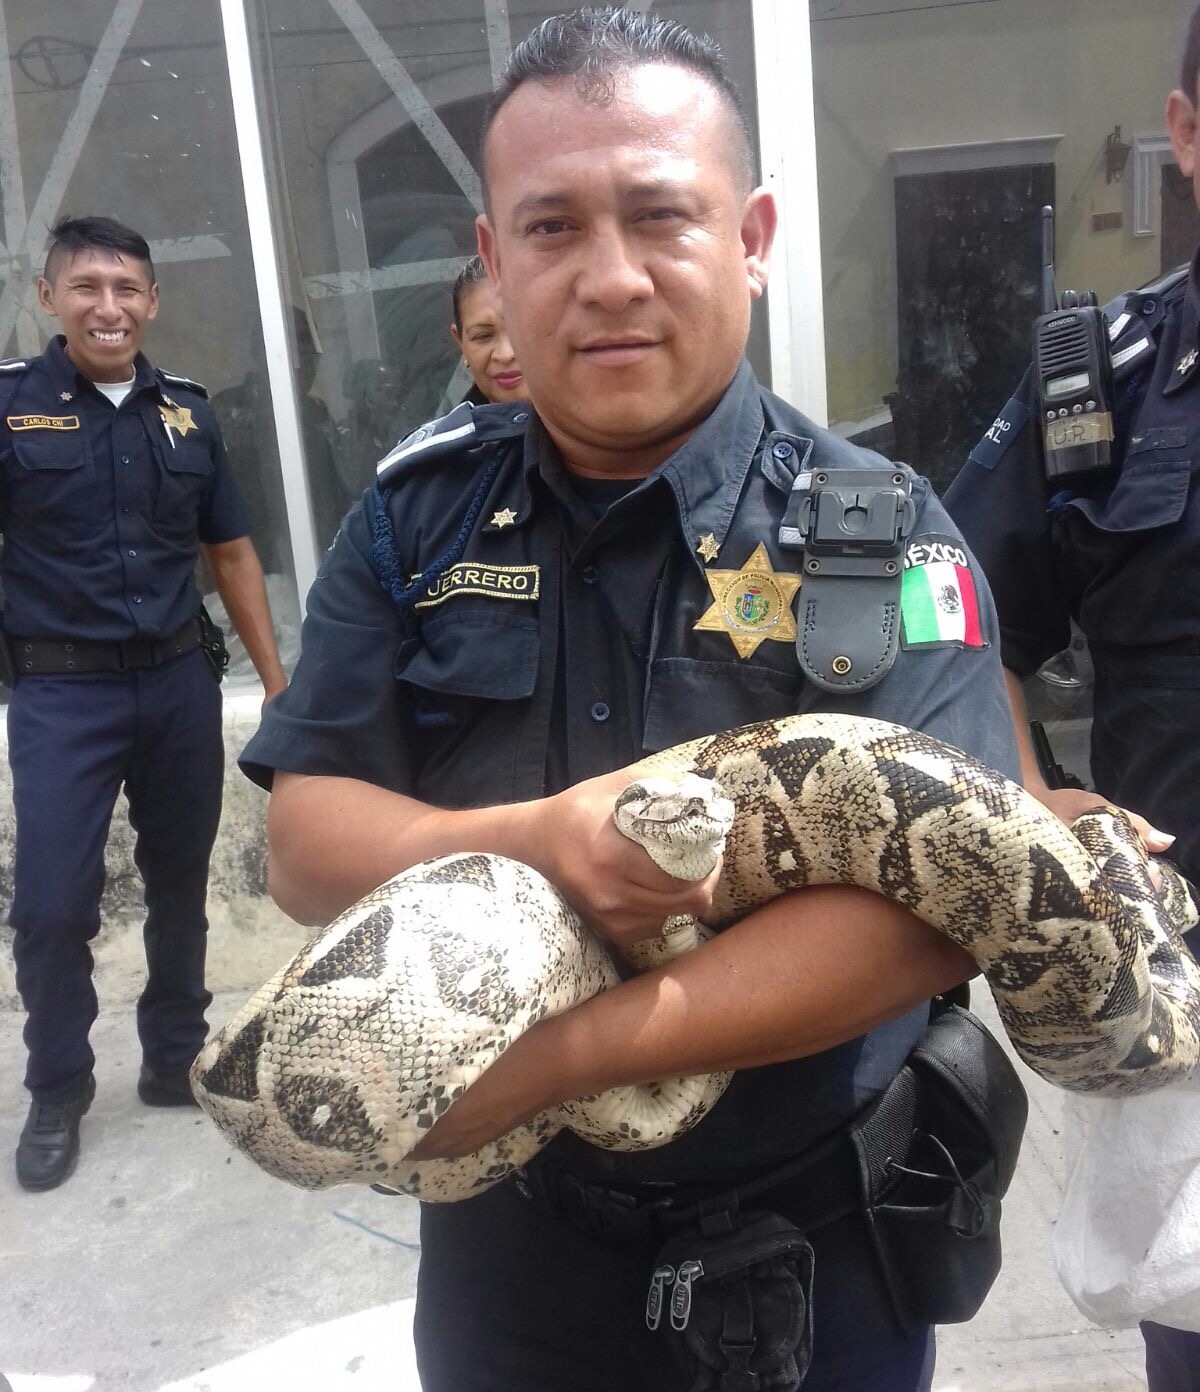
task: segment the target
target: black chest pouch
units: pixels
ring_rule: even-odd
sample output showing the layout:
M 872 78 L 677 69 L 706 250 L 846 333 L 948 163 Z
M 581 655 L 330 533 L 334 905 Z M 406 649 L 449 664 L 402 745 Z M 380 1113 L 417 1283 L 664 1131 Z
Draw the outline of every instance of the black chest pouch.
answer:
M 899 647 L 901 587 L 905 546 L 915 520 L 911 475 L 903 468 L 841 469 L 819 467 L 801 471 L 794 481 L 779 532 L 780 547 L 803 550 L 796 653 L 805 676 L 821 689 L 837 693 L 854 693 L 872 688 L 889 672 Z

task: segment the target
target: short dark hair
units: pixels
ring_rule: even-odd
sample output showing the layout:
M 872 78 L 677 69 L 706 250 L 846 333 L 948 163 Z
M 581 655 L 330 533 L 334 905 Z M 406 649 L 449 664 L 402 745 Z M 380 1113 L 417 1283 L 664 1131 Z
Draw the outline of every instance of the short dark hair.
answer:
M 690 31 L 678 22 L 625 8 L 587 6 L 546 19 L 515 47 L 484 117 L 482 145 L 486 156 L 487 137 L 500 109 L 519 87 L 530 81 L 550 82 L 573 77 L 580 99 L 602 105 L 613 99 L 616 75 L 642 65 L 656 64 L 681 66 L 700 76 L 717 92 L 735 123 L 739 147 L 737 172 L 748 192 L 756 180 L 748 113 L 718 43 L 703 33 Z
M 461 303 L 466 290 L 471 286 L 487 279 L 487 272 L 480 256 L 476 254 L 467 260 L 454 280 L 452 288 L 453 310 L 453 321 L 456 328 L 461 332 L 462 324 Z
M 64 256 L 71 257 L 83 250 L 99 250 L 145 262 L 151 286 L 155 283 L 155 273 L 148 243 L 138 232 L 111 218 L 99 216 L 81 218 L 63 217 L 51 230 L 51 243 L 46 259 L 44 273 L 45 279 L 50 280 L 54 261 Z
M 1184 45 L 1181 70 L 1181 88 L 1190 101 L 1195 103 L 1197 99 L 1197 84 L 1200 77 L 1200 4 L 1193 12 L 1186 34 Z

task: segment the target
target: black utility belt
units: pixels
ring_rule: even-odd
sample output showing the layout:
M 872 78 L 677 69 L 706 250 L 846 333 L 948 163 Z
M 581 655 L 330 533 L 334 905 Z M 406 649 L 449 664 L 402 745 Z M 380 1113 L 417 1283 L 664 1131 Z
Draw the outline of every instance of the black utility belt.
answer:
M 646 1324 L 665 1333 L 689 1370 L 694 1390 L 752 1386 L 782 1391 L 800 1386 L 811 1349 L 813 1252 L 806 1235 L 846 1215 L 861 1214 L 894 1318 L 901 1329 L 967 1320 L 977 1312 L 1000 1267 L 1000 1202 L 1012 1178 L 1027 1114 L 1025 1091 L 1003 1050 L 974 1015 L 958 1006 L 937 1001 L 923 1036 L 883 1095 L 836 1133 L 786 1164 L 722 1187 L 643 1184 L 619 1187 L 597 1184 L 560 1166 L 552 1153 L 538 1156 L 513 1178 L 517 1190 L 533 1204 L 600 1240 L 659 1253 L 647 1264 Z M 736 1381 L 752 1371 L 759 1381 Z
M 542 1154 L 515 1175 L 514 1184 L 523 1197 L 594 1237 L 620 1245 L 636 1243 L 651 1237 L 659 1239 L 696 1221 L 701 1214 L 715 1207 L 740 1207 L 748 1202 L 769 1207 L 773 1195 L 787 1189 L 789 1213 L 807 1230 L 813 1230 L 863 1208 L 855 1158 L 845 1133 L 840 1132 L 783 1164 L 756 1173 L 741 1182 L 720 1184 L 646 1183 L 607 1185 L 594 1182 L 558 1164 L 553 1154 Z
M 201 636 L 196 618 L 192 618 L 173 633 L 161 638 L 139 638 L 123 641 L 70 640 L 14 636 L 7 637 L 14 673 L 17 678 L 28 675 L 70 675 L 120 672 L 157 667 L 200 646 Z

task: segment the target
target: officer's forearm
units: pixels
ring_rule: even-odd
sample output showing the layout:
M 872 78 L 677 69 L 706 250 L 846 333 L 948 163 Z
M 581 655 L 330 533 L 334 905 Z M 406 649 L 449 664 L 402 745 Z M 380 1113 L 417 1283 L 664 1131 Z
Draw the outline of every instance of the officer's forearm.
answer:
M 268 696 L 276 694 L 288 684 L 278 655 L 262 569 L 252 543 L 247 536 L 227 542 L 205 545 L 203 549 L 210 566 L 217 589 L 233 627 L 242 641 Z
M 856 1037 L 970 977 L 976 969 L 968 954 L 902 908 L 865 890 L 835 887 L 804 890 L 771 902 L 687 956 L 592 999 L 546 1025 L 546 1052 L 559 1060 L 563 1075 L 559 1088 L 574 1096 L 617 1085 L 708 1071 L 765 1065 L 816 1053 Z
M 348 778 L 308 776 L 280 771 L 275 774 L 267 820 L 269 855 L 268 876 L 270 893 L 283 910 L 304 924 L 324 924 L 386 880 L 421 861 L 458 851 L 484 851 L 524 860 L 536 804 L 521 804 L 454 811 L 444 810 L 366 782 Z
M 976 970 L 969 956 L 898 906 L 866 891 L 838 887 L 811 889 L 774 901 L 683 958 L 606 991 L 564 1014 L 541 1022 L 517 1040 L 430 1132 L 416 1153 L 420 1158 L 468 1154 L 550 1105 L 614 1087 L 706 1072 L 766 1065 L 817 1053 L 859 1036 L 968 978 Z

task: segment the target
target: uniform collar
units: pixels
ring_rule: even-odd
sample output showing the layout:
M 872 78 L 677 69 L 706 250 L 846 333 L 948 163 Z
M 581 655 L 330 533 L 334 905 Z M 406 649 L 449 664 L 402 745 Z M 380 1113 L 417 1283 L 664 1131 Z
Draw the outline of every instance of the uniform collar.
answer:
M 52 338 L 45 351 L 44 360 L 53 389 L 60 399 L 65 402 L 73 399 L 91 381 L 77 369 L 66 353 L 66 338 L 62 335 L 57 335 Z M 162 397 L 161 387 L 154 369 L 143 353 L 139 352 L 134 361 L 134 383 L 130 395 L 149 387 Z
M 1198 248 L 1190 268 L 1181 322 L 1181 341 L 1187 348 L 1200 347 L 1200 248 Z
M 704 560 L 696 553 L 700 546 L 719 548 L 731 524 L 737 499 L 762 437 L 764 419 L 758 383 L 747 361 L 743 359 L 732 381 L 712 412 L 687 441 L 631 493 L 654 485 L 657 480 L 669 487 L 674 495 L 683 535 L 697 565 L 703 568 Z M 504 525 L 520 524 L 530 516 L 533 500 L 532 475 L 539 473 L 553 492 L 562 467 L 557 451 L 541 423 L 534 417 L 525 438 L 523 498 L 506 505 L 517 515 Z
M 763 436 L 764 418 L 759 386 L 749 363 L 743 359 L 729 387 L 709 417 L 678 451 L 658 471 L 675 493 L 683 537 L 694 562 L 701 568 L 714 559 L 730 527 L 741 489 Z

